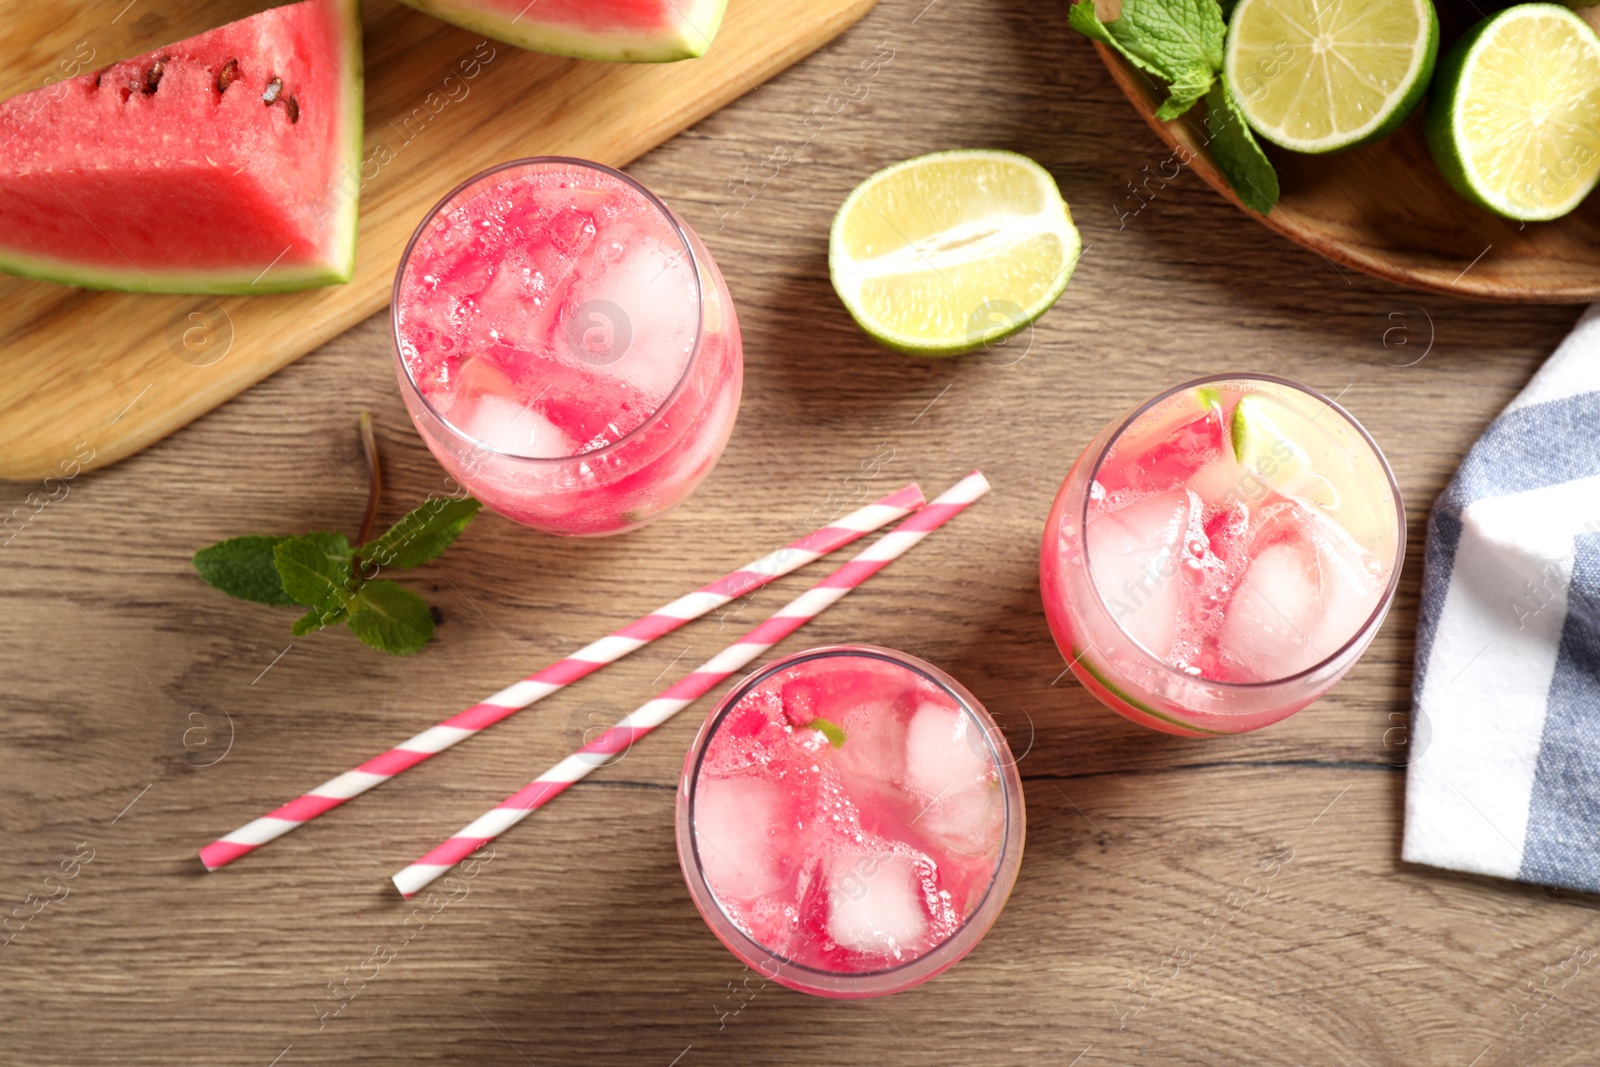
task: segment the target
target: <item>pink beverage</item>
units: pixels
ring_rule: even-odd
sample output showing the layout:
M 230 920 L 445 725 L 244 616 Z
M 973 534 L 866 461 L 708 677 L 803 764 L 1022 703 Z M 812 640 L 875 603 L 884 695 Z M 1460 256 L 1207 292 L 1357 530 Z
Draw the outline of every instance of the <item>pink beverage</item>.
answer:
M 431 451 L 458 482 L 489 507 L 521 523 L 552 533 L 588 536 L 616 533 L 648 523 L 682 501 L 715 465 L 734 425 L 741 391 L 743 349 L 726 284 L 700 240 L 670 209 L 627 175 L 589 162 L 551 157 L 506 163 L 466 181 L 432 210 L 415 232 L 397 271 L 393 299 L 393 327 L 401 391 L 414 422 Z
M 1023 845 L 1024 817 L 1021 783 L 1003 735 L 971 694 L 937 668 L 905 654 L 868 646 L 838 646 L 781 658 L 741 681 L 709 716 L 687 758 L 677 802 L 677 848 L 691 895 L 713 932 L 748 966 L 787 987 L 822 996 L 852 998 L 889 994 L 926 981 L 962 958 L 993 924 L 1015 881 Z
M 1104 703 L 1136 722 L 1170 733 L 1200 736 L 1251 731 L 1288 717 L 1322 695 L 1348 670 L 1374 637 L 1393 599 L 1405 537 L 1402 500 L 1378 446 L 1345 410 L 1321 395 L 1280 378 L 1254 376 L 1193 381 L 1151 399 L 1102 431 L 1078 459 L 1064 482 L 1046 525 L 1041 552 L 1041 584 L 1046 614 L 1057 643 L 1082 683 Z

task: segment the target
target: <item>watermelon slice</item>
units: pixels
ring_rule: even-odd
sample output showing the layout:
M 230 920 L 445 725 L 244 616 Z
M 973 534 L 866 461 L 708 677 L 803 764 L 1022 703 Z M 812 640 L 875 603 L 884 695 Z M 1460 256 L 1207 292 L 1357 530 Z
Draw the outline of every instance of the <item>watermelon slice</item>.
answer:
M 697 57 L 707 50 L 720 25 L 726 0 L 404 0 L 411 6 L 454 24 L 529 50 L 596 60 L 634 62 L 665 62 Z
M 305 0 L 238 21 L 143 55 L 0 103 L 0 270 L 79 286 L 153 292 L 261 294 L 349 281 L 353 267 L 362 129 L 361 36 L 357 0 Z

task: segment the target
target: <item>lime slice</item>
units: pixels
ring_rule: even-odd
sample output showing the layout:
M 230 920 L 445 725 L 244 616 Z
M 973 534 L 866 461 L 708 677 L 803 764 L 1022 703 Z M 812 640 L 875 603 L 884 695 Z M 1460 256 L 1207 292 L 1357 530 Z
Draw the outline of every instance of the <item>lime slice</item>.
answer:
M 1326 404 L 1307 398 L 1303 403 L 1265 393 L 1246 393 L 1236 403 L 1229 427 L 1234 454 L 1246 476 L 1253 476 L 1282 495 L 1314 506 L 1340 524 L 1351 537 L 1373 552 L 1391 541 L 1395 520 L 1393 501 L 1387 477 L 1368 457 L 1368 450 L 1351 438 L 1337 412 L 1329 413 Z
M 1434 157 L 1446 179 L 1468 199 L 1501 216 L 1530 222 L 1554 219 L 1571 212 L 1600 181 L 1600 40 L 1584 21 L 1568 9 L 1553 4 L 1533 3 L 1513 7 L 1494 15 L 1469 31 L 1443 60 L 1427 116 L 1428 141 Z
M 819 717 L 812 720 L 807 724 L 807 728 L 816 730 L 822 734 L 834 748 L 841 748 L 846 743 L 846 735 L 841 728 L 826 718 Z
M 1302 441 L 1308 436 L 1304 420 L 1285 404 L 1268 395 L 1251 393 L 1241 397 L 1235 407 L 1230 426 L 1232 444 L 1236 459 L 1243 468 L 1283 495 L 1305 500 L 1327 510 L 1337 510 L 1341 501 L 1338 489 L 1316 469 Z
M 1230 20 L 1223 71 L 1248 124 L 1263 137 L 1283 147 L 1305 153 L 1331 152 L 1375 141 L 1393 131 L 1416 107 L 1426 90 L 1438 51 L 1438 18 L 1430 0 L 1239 0 Z
M 1054 180 L 1044 168 L 1024 155 L 994 150 L 958 150 L 917 157 L 878 171 L 855 188 L 840 208 L 830 233 L 830 274 L 835 290 L 861 327 L 884 346 L 914 355 L 947 356 L 980 349 L 1024 328 L 1050 307 L 1064 290 L 1080 252 L 1081 240 Z

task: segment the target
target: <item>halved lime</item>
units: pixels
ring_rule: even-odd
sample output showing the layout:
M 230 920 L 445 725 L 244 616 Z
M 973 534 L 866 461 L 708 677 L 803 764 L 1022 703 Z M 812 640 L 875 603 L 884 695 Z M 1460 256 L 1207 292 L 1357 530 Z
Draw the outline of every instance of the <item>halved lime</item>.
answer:
M 837 293 L 860 326 L 885 346 L 914 355 L 947 356 L 980 349 L 1024 328 L 1052 305 L 1065 288 L 1081 249 L 1081 240 L 1053 178 L 1039 163 L 1019 154 L 995 150 L 957 150 L 915 157 L 877 172 L 854 189 L 837 213 L 830 235 L 830 276 Z
M 1223 70 L 1248 124 L 1263 137 L 1283 147 L 1305 153 L 1331 152 L 1375 141 L 1393 131 L 1419 104 L 1433 71 L 1438 49 L 1438 17 L 1430 0 L 1239 0 L 1230 19 Z
M 1469 31 L 1442 62 L 1427 117 L 1428 144 L 1443 175 L 1463 196 L 1501 216 L 1526 221 L 1550 220 L 1571 212 L 1600 181 L 1600 38 L 1579 16 L 1556 4 L 1534 3 L 1515 6 L 1490 17 Z

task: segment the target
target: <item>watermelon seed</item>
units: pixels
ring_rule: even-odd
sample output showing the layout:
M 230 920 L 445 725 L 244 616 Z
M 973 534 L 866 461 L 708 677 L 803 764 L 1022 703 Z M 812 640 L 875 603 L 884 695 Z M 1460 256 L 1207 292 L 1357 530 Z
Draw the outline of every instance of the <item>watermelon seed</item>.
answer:
M 263 103 L 269 106 L 277 101 L 282 90 L 282 82 L 281 78 L 274 77 L 267 87 L 262 96 Z
M 238 72 L 238 59 L 229 59 L 218 74 L 216 83 L 219 93 L 225 92 L 228 87 L 237 76 Z
M 290 118 L 291 124 L 297 123 L 299 118 L 299 107 L 295 97 L 292 94 L 285 102 L 286 109 Z
M 150 95 L 156 92 L 164 72 L 165 64 L 169 57 L 160 55 L 145 73 L 143 89 L 142 90 L 145 95 Z

